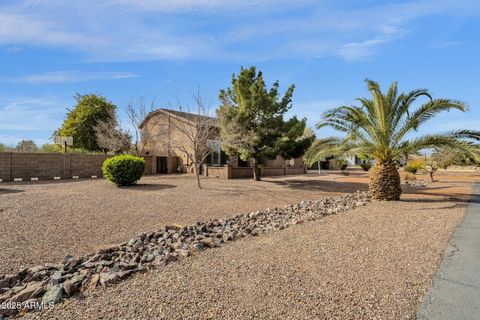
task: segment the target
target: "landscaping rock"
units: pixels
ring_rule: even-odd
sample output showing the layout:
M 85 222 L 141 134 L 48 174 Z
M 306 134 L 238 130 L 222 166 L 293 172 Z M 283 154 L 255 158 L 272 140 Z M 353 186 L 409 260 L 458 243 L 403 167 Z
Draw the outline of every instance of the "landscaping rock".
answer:
M 80 290 L 80 287 L 82 283 L 86 277 L 84 274 L 77 274 L 70 279 L 64 282 L 63 285 L 64 290 L 67 296 L 71 296 Z
M 193 249 L 197 251 L 201 251 L 205 249 L 205 245 L 203 243 L 197 242 L 198 243 L 193 243 L 192 246 Z
M 45 292 L 45 290 L 40 282 L 32 282 L 28 284 L 28 286 L 19 292 L 10 299 L 10 301 L 21 302 L 23 302 L 31 298 L 34 298 L 39 296 Z
M 59 285 L 55 285 L 50 288 L 43 296 L 42 299 L 42 303 L 47 304 L 56 304 L 60 302 L 63 298 L 64 296 L 64 292 L 63 287 L 60 283 Z
M 191 255 L 191 251 L 199 251 L 220 246 L 226 242 L 250 235 L 253 236 L 312 220 L 359 206 L 365 205 L 369 200 L 369 194 L 358 192 L 337 198 L 331 198 L 315 201 L 303 201 L 296 205 L 256 211 L 248 214 L 243 214 L 227 219 L 213 219 L 206 222 L 183 227 L 168 226 L 156 232 L 143 233 L 122 244 L 102 249 L 95 253 L 82 257 L 65 256 L 61 265 L 50 265 L 38 266 L 28 269 L 22 269 L 18 274 L 0 275 L 0 302 L 11 300 L 23 302 L 41 297 L 42 302 L 47 304 L 60 302 L 65 296 L 70 297 L 80 291 L 95 288 L 98 284 L 105 286 L 116 283 L 141 270 L 151 267 L 160 267 L 177 260 L 181 257 L 187 257 Z M 8 315 L 16 314 L 9 311 Z

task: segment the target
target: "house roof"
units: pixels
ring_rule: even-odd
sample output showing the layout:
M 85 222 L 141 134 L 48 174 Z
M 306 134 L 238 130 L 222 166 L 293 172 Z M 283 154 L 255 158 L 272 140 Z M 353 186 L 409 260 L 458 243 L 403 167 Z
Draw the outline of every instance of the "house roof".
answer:
M 182 111 L 163 108 L 160 108 L 149 113 L 145 118 L 140 124 L 139 127 L 142 128 L 148 120 L 154 116 L 159 114 L 163 114 L 175 117 L 193 124 L 200 122 L 201 123 L 207 123 L 211 126 L 218 127 L 217 118 L 208 116 L 200 115 L 192 113 Z

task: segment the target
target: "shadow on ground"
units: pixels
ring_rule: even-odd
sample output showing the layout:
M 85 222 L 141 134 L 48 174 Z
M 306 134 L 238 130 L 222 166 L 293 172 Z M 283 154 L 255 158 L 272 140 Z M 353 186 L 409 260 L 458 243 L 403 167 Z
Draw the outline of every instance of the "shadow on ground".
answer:
M 41 180 L 33 181 L 29 180 L 21 181 L 6 181 L 1 183 L 5 186 L 11 186 L 31 185 L 45 185 L 54 184 L 75 183 L 88 181 L 97 180 L 105 180 L 102 178 L 94 178 L 96 179 L 88 178 L 84 178 L 82 179 L 71 179 L 49 180 Z
M 14 189 L 0 189 L 0 195 L 3 194 L 9 194 L 20 193 L 24 192 L 24 190 Z
M 319 180 L 298 180 L 287 180 L 280 181 L 270 180 L 264 180 L 265 182 L 283 186 L 296 190 L 316 190 L 324 192 L 353 192 L 357 190 L 368 190 L 368 183 L 352 182 L 331 181 Z
M 157 184 L 151 183 L 153 184 L 138 184 L 131 186 L 129 186 L 115 187 L 121 190 L 145 191 L 156 191 L 168 189 L 177 188 L 177 186 L 168 184 Z

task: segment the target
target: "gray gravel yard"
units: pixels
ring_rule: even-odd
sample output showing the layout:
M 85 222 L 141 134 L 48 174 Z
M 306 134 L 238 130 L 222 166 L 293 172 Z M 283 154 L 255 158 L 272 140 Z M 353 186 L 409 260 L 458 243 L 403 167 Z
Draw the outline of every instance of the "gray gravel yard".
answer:
M 169 175 L 145 177 L 141 180 L 140 185 L 127 188 L 118 188 L 106 180 L 75 180 L 23 183 L 0 183 L 0 274 L 18 270 L 22 266 L 28 267 L 49 262 L 55 263 L 61 260 L 66 254 L 81 255 L 89 253 L 106 246 L 123 242 L 140 233 L 156 230 L 167 224 L 185 225 L 215 217 L 225 217 L 260 209 L 311 200 L 364 188 L 367 184 L 355 183 L 346 185 L 331 181 L 335 176 L 330 175 L 319 178 L 315 175 L 268 178 L 261 182 L 256 182 L 249 180 L 225 180 L 203 179 L 204 190 L 196 189 L 193 177 L 184 175 L 180 176 Z
M 162 268 L 140 274 L 115 286 L 87 291 L 82 299 L 72 299 L 50 311 L 27 314 L 28 319 L 181 319 L 414 319 L 417 305 L 430 283 L 453 229 L 464 216 L 464 204 L 446 200 L 429 201 L 428 196 L 417 197 L 410 195 L 404 201 L 376 203 L 311 222 L 256 237 L 249 237 L 215 249 L 211 249 Z M 268 206 L 268 196 L 259 200 L 263 206 Z

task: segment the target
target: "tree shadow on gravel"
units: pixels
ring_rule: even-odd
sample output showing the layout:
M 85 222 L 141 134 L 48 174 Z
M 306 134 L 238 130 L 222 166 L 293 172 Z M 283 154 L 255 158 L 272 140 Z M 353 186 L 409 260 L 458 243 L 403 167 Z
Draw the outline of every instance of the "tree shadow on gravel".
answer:
M 41 180 L 33 181 L 29 180 L 21 181 L 11 181 L 5 182 L 5 185 L 19 186 L 28 185 L 45 185 L 56 184 L 75 183 L 98 180 L 101 181 L 105 179 L 101 178 L 96 178 L 94 179 L 90 178 L 74 179 L 70 179 L 48 180 Z
M 24 192 L 24 190 L 14 189 L 1 189 L 0 187 L 0 195 L 3 194 L 9 194 L 20 193 Z
M 170 189 L 176 188 L 178 187 L 173 185 L 167 184 L 137 184 L 132 186 L 128 186 L 114 187 L 120 190 L 145 191 L 156 191 Z
M 353 192 L 359 190 L 368 190 L 368 183 L 348 182 L 331 181 L 319 180 L 291 180 L 277 181 L 268 181 L 264 180 L 265 182 L 287 187 L 288 188 L 295 190 L 321 191 L 324 192 Z
M 480 195 L 464 194 L 454 194 L 456 195 L 448 194 L 441 194 L 435 193 L 437 194 L 419 193 L 403 193 L 413 195 L 417 194 L 420 195 L 425 195 L 434 196 L 434 199 L 430 198 L 401 198 L 402 203 L 403 202 L 429 203 L 450 202 L 457 202 L 463 206 L 469 203 L 480 203 Z
M 468 202 L 464 201 L 466 199 L 439 199 L 437 200 L 431 199 L 427 201 L 427 199 L 402 199 L 401 202 L 408 203 L 413 203 L 424 204 L 428 206 L 424 208 L 421 208 L 421 210 L 434 210 L 447 209 L 464 208 L 468 206 Z M 438 207 L 439 206 L 431 207 L 430 208 L 431 203 L 451 203 L 449 204 L 444 206 Z

